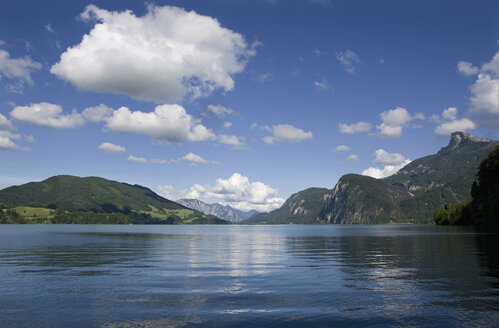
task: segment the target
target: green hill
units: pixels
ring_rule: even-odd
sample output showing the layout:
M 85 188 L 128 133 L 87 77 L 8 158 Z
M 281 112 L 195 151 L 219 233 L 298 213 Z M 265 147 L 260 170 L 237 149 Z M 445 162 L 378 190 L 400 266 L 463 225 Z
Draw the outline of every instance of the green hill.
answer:
M 441 149 L 438 153 L 415 160 L 390 177 L 380 179 L 354 174 L 343 175 L 332 190 L 322 189 L 320 193 L 311 196 L 309 191 L 318 188 L 313 188 L 294 194 L 281 208 L 268 213 L 261 214 L 244 223 L 332 223 L 336 224 L 367 223 L 413 222 L 424 223 L 432 221 L 433 212 L 443 204 L 470 200 L 469 189 L 476 177 L 476 172 L 480 163 L 499 142 L 478 138 L 462 132 L 454 132 L 451 137 L 449 145 Z M 296 201 L 290 202 L 292 198 L 300 199 L 299 207 L 308 209 L 306 214 L 299 212 Z
M 83 178 L 72 176 L 63 175 L 52 177 L 41 182 L 32 182 L 19 186 L 8 187 L 0 191 L 0 203 L 4 208 L 3 213 L 7 213 L 6 209 L 13 209 L 28 222 L 32 221 L 41 222 L 63 220 L 69 220 L 73 223 L 81 221 L 84 216 L 93 222 L 101 220 L 107 223 L 110 219 L 110 214 L 116 214 L 112 218 L 120 223 L 226 223 L 225 221 L 185 207 L 162 197 L 145 187 L 112 181 L 97 177 L 89 177 Z M 38 210 L 38 214 L 34 209 L 45 209 L 45 212 Z

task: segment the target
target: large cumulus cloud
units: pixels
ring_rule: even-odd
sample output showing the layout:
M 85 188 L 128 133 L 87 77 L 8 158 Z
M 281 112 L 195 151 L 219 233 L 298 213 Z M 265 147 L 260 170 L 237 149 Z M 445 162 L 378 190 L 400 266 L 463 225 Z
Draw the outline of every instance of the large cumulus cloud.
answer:
M 255 54 L 254 48 L 248 45 L 243 36 L 224 27 L 214 18 L 176 7 L 149 5 L 147 13 L 143 16 L 139 17 L 129 10 L 121 12 L 105 10 L 90 4 L 80 16 L 84 21 L 96 23 L 92 30 L 82 38 L 81 43 L 67 49 L 61 56 L 60 61 L 51 67 L 52 73 L 84 90 L 125 94 L 133 98 L 168 103 L 179 101 L 187 95 L 194 99 L 209 94 L 216 89 L 231 90 L 234 86 L 233 75 L 244 70 L 248 58 Z

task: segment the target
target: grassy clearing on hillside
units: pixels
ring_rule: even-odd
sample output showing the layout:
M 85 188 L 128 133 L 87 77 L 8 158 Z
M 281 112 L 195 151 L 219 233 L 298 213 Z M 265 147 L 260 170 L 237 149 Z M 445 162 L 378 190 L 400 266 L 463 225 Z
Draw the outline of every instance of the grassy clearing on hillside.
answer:
M 157 208 L 151 205 L 149 205 L 151 209 L 150 211 L 140 211 L 139 213 L 147 214 L 154 218 L 159 219 L 166 219 L 174 214 L 182 219 L 184 219 L 195 212 L 194 211 L 189 209 L 168 209 L 164 208 L 160 210 Z
M 14 208 L 15 211 L 21 216 L 26 218 L 39 217 L 49 218 L 54 216 L 55 212 L 54 210 L 46 208 L 31 207 L 23 206 L 19 206 Z

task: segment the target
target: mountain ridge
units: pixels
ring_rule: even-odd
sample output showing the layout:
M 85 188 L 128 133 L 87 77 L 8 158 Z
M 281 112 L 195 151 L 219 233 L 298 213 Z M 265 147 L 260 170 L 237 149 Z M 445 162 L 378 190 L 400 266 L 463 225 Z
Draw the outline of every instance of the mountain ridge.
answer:
M 434 209 L 448 203 L 465 201 L 469 199 L 469 189 L 475 178 L 475 172 L 480 162 L 499 142 L 487 139 L 475 137 L 465 132 L 453 132 L 448 145 L 442 148 L 435 154 L 416 159 L 391 176 L 381 179 L 355 174 L 347 174 L 341 177 L 333 189 L 324 189 L 316 195 L 315 205 L 309 205 L 310 209 L 308 216 L 287 215 L 287 221 L 279 220 L 279 223 L 323 223 L 344 224 L 373 223 L 424 223 L 431 222 Z M 244 222 L 251 224 L 277 223 L 276 215 L 283 212 L 284 204 L 281 208 L 268 213 L 259 215 Z M 309 197 L 301 195 L 309 193 L 310 188 L 294 194 L 284 203 L 293 198 L 301 198 L 301 206 L 305 205 Z M 299 207 L 285 208 L 285 213 L 291 213 Z M 318 211 L 317 206 L 322 206 Z

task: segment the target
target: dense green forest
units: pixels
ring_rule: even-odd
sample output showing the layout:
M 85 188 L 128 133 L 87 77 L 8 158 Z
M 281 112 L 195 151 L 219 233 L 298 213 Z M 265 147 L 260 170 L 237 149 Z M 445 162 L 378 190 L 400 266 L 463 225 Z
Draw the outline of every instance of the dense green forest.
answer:
M 480 163 L 477 174 L 477 180 L 471 186 L 471 201 L 464 203 L 454 203 L 446 205 L 436 210 L 434 214 L 434 222 L 441 225 L 467 225 L 471 224 L 484 225 L 490 227 L 499 228 L 499 145 Z

